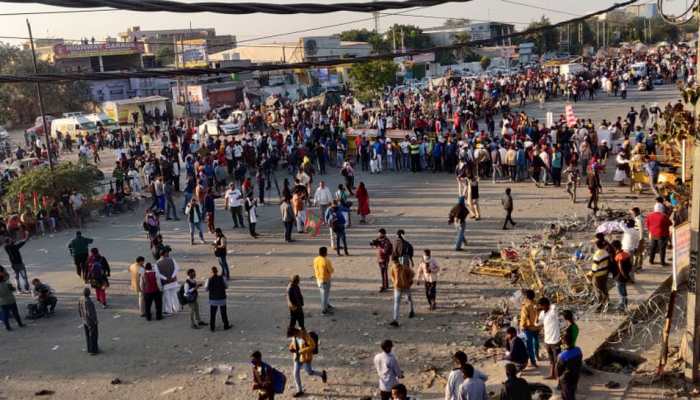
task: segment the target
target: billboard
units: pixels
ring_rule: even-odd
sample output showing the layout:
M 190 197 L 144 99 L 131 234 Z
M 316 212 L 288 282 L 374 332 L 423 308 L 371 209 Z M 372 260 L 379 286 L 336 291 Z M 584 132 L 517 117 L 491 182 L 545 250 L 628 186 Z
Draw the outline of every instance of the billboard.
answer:
M 89 57 L 123 55 L 140 54 L 144 52 L 144 48 L 143 43 L 137 42 L 115 42 L 111 43 L 99 43 L 77 44 L 57 44 L 53 46 L 54 59 L 80 58 Z
M 205 39 L 194 39 L 190 40 L 185 40 L 178 42 L 178 48 L 176 53 L 179 53 L 180 63 L 181 67 L 189 68 L 204 67 L 208 66 L 208 62 L 207 43 Z

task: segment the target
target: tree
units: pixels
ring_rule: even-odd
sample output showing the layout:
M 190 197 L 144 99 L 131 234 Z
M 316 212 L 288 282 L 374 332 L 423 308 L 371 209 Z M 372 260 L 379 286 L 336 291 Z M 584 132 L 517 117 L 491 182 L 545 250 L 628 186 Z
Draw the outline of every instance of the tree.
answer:
M 351 80 L 351 85 L 355 91 L 358 98 L 362 101 L 367 101 L 375 99 L 384 89 L 386 86 L 394 83 L 396 78 L 396 74 L 398 70 L 398 66 L 392 61 L 388 60 L 380 60 L 356 64 L 352 67 L 349 73 Z
M 538 54 L 542 54 L 554 50 L 558 48 L 558 33 L 555 28 L 551 28 L 528 35 L 527 36 L 528 40 L 535 43 L 535 48 Z M 527 30 L 540 28 L 551 27 L 551 23 L 547 17 L 542 16 L 540 20 L 530 23 L 526 29 Z
M 456 58 L 460 61 L 465 61 L 472 52 L 470 48 L 466 46 L 455 49 L 455 54 Z M 462 44 L 470 42 L 470 33 L 465 31 L 455 33 L 453 44 Z
M 32 83 L 8 83 L 0 85 L 0 124 L 10 123 L 15 124 L 27 124 L 33 122 L 40 113 L 36 96 L 36 86 Z M 90 97 L 89 87 L 86 83 L 82 82 L 54 83 L 42 84 L 42 88 L 44 100 L 44 109 L 47 114 L 56 114 L 68 111 L 83 111 Z M 34 73 L 31 51 L 8 44 L 0 43 L 0 74 L 13 75 L 22 75 Z M 38 73 L 56 73 L 60 72 L 57 68 L 42 60 L 38 60 Z
M 76 191 L 88 196 L 92 196 L 95 192 L 95 187 L 103 174 L 95 165 L 80 165 L 68 162 L 58 164 L 52 172 L 48 167 L 39 167 L 29 170 L 10 182 L 4 199 L 18 199 L 20 193 L 24 193 L 26 199 L 31 199 L 33 194 L 36 193 L 40 196 L 46 196 L 57 200 L 64 191 Z
M 681 27 L 667 23 L 660 17 L 651 18 L 649 25 L 651 39 L 651 43 L 657 43 L 662 41 L 666 41 L 670 43 L 678 42 L 681 38 Z M 694 25 L 686 24 L 686 26 L 695 26 L 693 33 L 697 32 L 697 20 L 693 18 Z
M 486 56 L 482 56 L 479 62 L 483 71 L 487 70 L 491 63 L 491 58 L 490 58 Z
M 413 25 L 404 25 L 394 24 L 385 34 L 386 42 L 392 44 L 392 48 L 395 39 L 396 49 L 402 48 L 402 44 L 408 49 L 424 49 L 433 46 L 429 36 L 423 33 L 422 29 Z
M 341 32 L 339 35 L 340 41 L 345 41 L 368 42 L 372 47 L 374 53 L 385 53 L 390 51 L 390 46 L 384 39 L 381 34 L 362 28 L 364 29 L 354 29 Z
M 171 65 L 175 63 L 175 54 L 173 48 L 170 46 L 166 45 L 161 47 L 160 47 L 156 55 L 156 62 L 161 66 L 166 66 Z

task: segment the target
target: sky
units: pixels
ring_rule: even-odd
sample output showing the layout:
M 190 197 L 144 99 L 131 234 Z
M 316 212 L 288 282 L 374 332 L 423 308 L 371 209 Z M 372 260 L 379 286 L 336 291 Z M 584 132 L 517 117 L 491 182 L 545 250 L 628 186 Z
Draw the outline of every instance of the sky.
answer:
M 18 44 L 23 40 L 13 40 L 1 37 L 27 37 L 26 18 L 30 20 L 35 38 L 51 37 L 77 40 L 84 37 L 101 40 L 110 35 L 114 37 L 132 26 L 140 26 L 142 30 L 214 27 L 218 34 L 234 34 L 240 42 L 247 40 L 251 43 L 268 43 L 287 41 L 303 36 L 333 34 L 347 29 L 362 28 L 373 29 L 372 20 L 318 30 L 310 33 L 286 35 L 272 39 L 256 40 L 260 36 L 290 32 L 307 28 L 337 24 L 372 17 L 364 13 L 341 12 L 317 15 L 279 15 L 257 14 L 237 16 L 206 13 L 185 14 L 160 12 L 154 13 L 145 13 L 126 11 L 117 11 L 71 14 L 35 15 L 2 15 L 12 13 L 65 10 L 67 9 L 36 4 L 29 5 L 4 3 L 0 7 L 0 41 Z M 568 19 L 610 6 L 621 0 L 513 0 L 530 6 L 511 3 L 507 0 L 474 0 L 468 3 L 455 3 L 426 8 L 410 12 L 411 16 L 380 16 L 380 32 L 395 23 L 412 24 L 425 28 L 442 25 L 446 18 L 460 18 L 488 20 L 515 23 L 520 30 L 529 22 L 545 14 L 553 22 Z M 672 12 L 683 7 L 686 0 L 666 0 L 668 4 L 665 8 Z M 287 4 L 307 1 L 297 0 L 278 0 L 277 3 Z M 318 0 L 317 3 L 333 3 L 341 0 Z M 548 8 L 562 12 L 546 11 L 535 7 Z M 653 0 L 642 0 L 638 3 L 647 3 Z M 359 2 L 368 0 L 342 0 Z M 178 0 L 184 2 L 194 2 L 191 0 Z M 213 0 L 219 2 L 227 2 L 222 0 Z

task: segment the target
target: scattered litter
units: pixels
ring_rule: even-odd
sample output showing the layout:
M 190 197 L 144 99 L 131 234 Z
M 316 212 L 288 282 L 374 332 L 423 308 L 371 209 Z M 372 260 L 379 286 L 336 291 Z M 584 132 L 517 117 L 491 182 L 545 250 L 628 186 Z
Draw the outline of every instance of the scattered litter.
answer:
M 60 346 L 59 345 L 55 345 L 50 349 L 53 351 L 54 351 L 58 350 Z
M 117 377 L 117 378 L 112 379 L 110 383 L 113 385 L 118 385 L 124 383 L 120 380 L 121 379 Z
M 161 396 L 166 395 L 168 395 L 182 390 L 185 388 L 182 386 L 177 386 L 166 390 L 161 393 Z
M 114 314 L 113 317 L 113 319 L 117 319 L 121 317 L 121 315 L 119 314 Z
M 54 394 L 55 392 L 51 390 L 44 389 L 36 392 L 35 391 L 35 396 L 49 396 Z
M 120 339 L 120 337 L 113 337 L 112 340 L 115 341 L 119 341 Z
M 617 382 L 613 381 L 610 381 L 605 384 L 605 386 L 606 388 L 611 389 L 617 389 L 621 387 L 621 384 Z

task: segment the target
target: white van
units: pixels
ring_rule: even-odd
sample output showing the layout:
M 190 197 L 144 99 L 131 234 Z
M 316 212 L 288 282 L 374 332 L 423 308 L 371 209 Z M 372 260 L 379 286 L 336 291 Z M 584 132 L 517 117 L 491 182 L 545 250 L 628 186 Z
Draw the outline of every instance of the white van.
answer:
M 58 137 L 57 132 L 61 132 L 63 136 L 68 135 L 75 139 L 80 136 L 83 137 L 87 134 L 96 133 L 98 129 L 95 123 L 91 121 L 84 116 L 73 116 L 71 117 L 62 118 L 51 121 L 51 135 L 54 139 Z
M 100 125 L 107 131 L 112 133 L 120 131 L 120 126 L 117 121 L 111 118 L 104 113 L 95 113 L 86 115 L 86 118 L 96 124 L 97 128 Z
M 630 69 L 634 77 L 641 78 L 646 77 L 648 72 L 647 71 L 647 64 L 644 62 L 638 62 L 631 65 Z
M 227 122 L 223 122 L 216 120 L 209 120 L 201 124 L 198 128 L 198 133 L 202 139 L 207 136 L 217 136 L 221 135 L 226 136 L 237 135 L 240 131 L 240 125 L 238 124 Z

